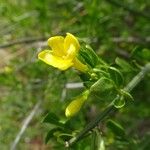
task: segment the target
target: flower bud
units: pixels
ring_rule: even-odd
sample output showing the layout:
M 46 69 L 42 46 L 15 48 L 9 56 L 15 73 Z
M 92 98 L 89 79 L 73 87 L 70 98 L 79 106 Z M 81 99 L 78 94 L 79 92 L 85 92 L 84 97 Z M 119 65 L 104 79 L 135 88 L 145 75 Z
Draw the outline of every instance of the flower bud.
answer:
M 87 98 L 89 94 L 89 91 L 85 91 L 84 93 L 73 100 L 67 107 L 65 111 L 66 118 L 67 117 L 71 117 L 77 114 L 80 110 L 82 106 Z

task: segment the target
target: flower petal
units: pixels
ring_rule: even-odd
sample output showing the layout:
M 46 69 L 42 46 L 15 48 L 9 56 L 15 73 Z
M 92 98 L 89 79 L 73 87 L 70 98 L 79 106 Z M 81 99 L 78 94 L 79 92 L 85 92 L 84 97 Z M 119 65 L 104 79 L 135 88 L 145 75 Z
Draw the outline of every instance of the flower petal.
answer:
M 80 45 L 76 37 L 73 35 L 69 33 L 67 33 L 67 35 L 64 40 L 64 50 L 67 52 L 70 47 L 70 45 L 73 45 L 75 47 L 76 51 L 78 51 L 80 47 Z
M 74 46 L 74 45 L 71 44 L 67 52 L 67 55 L 64 57 L 67 59 L 74 59 L 76 56 L 76 50 Z
M 82 72 L 84 72 L 88 71 L 88 69 L 87 65 L 84 64 L 77 58 L 76 57 L 73 61 L 74 65 L 73 63 L 73 67 Z
M 38 58 L 43 61 L 47 64 L 52 66 L 61 70 L 65 70 L 72 66 L 73 64 L 71 59 L 66 59 L 66 60 L 60 57 L 53 55 L 51 50 L 45 50 L 43 51 L 38 54 Z
M 51 48 L 53 50 L 53 54 L 57 56 L 61 56 L 65 55 L 64 50 L 64 37 L 60 36 L 55 36 L 48 39 L 48 44 Z

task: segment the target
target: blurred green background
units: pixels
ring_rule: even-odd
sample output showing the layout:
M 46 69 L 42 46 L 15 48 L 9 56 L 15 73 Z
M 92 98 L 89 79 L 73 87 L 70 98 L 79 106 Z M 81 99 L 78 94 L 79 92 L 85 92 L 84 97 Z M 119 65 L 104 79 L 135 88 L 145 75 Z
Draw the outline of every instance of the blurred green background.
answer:
M 50 126 L 42 123 L 43 118 L 48 111 L 52 111 L 62 118 L 65 118 L 64 112 L 66 104 L 68 104 L 70 98 L 80 93 L 81 89 L 65 89 L 65 85 L 70 82 L 79 82 L 81 81 L 74 70 L 69 70 L 65 72 L 61 72 L 43 63 L 37 59 L 38 52 L 43 49 L 48 48 L 46 42 L 48 37 L 56 35 L 65 35 L 66 32 L 69 32 L 84 40 L 91 45 L 98 55 L 109 63 L 113 65 L 117 56 L 129 62 L 134 69 L 130 72 L 124 72 L 127 84 L 136 73 L 140 70 L 134 68 L 137 65 L 141 66 L 150 61 L 150 55 L 149 51 L 150 45 L 150 0 L 86 0 L 83 1 L 75 0 L 0 0 L 0 88 L 0 150 L 7 150 L 11 148 L 12 144 L 18 133 L 24 121 L 38 101 L 42 101 L 42 103 L 20 140 L 17 146 L 17 150 L 36 150 L 59 149 L 66 149 L 62 147 L 54 147 L 58 144 L 51 141 L 46 145 L 44 143 L 44 138 Z M 150 80 L 147 76 L 132 92 L 135 101 L 129 104 L 124 108 L 114 117 L 125 129 L 128 136 L 133 138 L 134 145 L 121 144 L 117 141 L 113 140 L 111 131 L 104 132 L 104 136 L 109 136 L 106 139 L 106 149 L 114 150 L 119 149 L 131 149 L 148 150 L 150 135 L 150 111 L 149 107 L 150 101 Z M 79 119 L 72 120 L 77 126 L 83 128 L 91 109 L 90 106 L 99 108 L 100 102 L 95 101 L 82 110 L 84 112 L 81 118 L 82 123 L 79 123 Z M 24 40 L 19 44 L 13 44 L 12 41 L 18 41 Z M 89 144 L 87 140 L 85 144 Z M 87 146 L 86 150 L 90 148 Z M 64 96 L 64 91 L 66 92 Z

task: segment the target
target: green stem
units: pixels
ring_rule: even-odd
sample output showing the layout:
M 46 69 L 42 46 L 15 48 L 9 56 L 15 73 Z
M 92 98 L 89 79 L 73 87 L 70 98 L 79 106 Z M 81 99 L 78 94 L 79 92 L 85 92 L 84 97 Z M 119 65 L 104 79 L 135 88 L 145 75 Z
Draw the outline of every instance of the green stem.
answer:
M 92 132 L 91 143 L 91 150 L 97 150 L 97 135 L 96 131 L 94 131 Z
M 84 137 L 86 133 L 87 133 L 91 130 L 98 125 L 99 121 L 100 122 L 113 111 L 117 110 L 116 109 L 113 104 L 113 102 L 118 98 L 118 94 L 115 99 L 109 104 L 105 110 L 101 113 L 92 121 L 75 137 L 71 138 L 70 140 L 66 142 L 66 147 L 70 147 L 71 146 Z M 149 71 L 150 73 L 150 64 L 149 62 L 146 66 L 145 64 L 145 68 L 144 66 L 143 69 L 132 79 L 124 89 L 125 90 L 128 92 L 130 92 L 144 77 Z
M 92 137 L 91 141 L 92 139 L 91 143 L 92 142 L 91 146 L 91 150 L 104 150 L 105 145 L 104 144 L 103 137 L 102 139 L 101 134 L 98 128 L 94 128 L 96 129 L 94 129 L 93 128 Z
M 68 147 L 72 145 L 81 139 L 82 139 L 82 137 L 92 129 L 101 121 L 106 117 L 104 116 L 108 116 L 106 115 L 110 114 L 111 111 L 114 110 L 115 106 L 114 108 L 113 103 L 110 103 L 112 104 L 108 106 L 110 107 L 108 107 L 101 113 L 97 116 L 98 117 L 94 119 L 96 120 L 90 122 L 76 137 L 74 137 L 68 141 L 66 143 L 66 147 Z
M 150 63 L 149 63 L 144 66 L 146 67 L 142 67 L 144 68 L 132 79 L 124 89 L 125 91 L 129 92 L 141 81 L 148 72 L 150 72 Z

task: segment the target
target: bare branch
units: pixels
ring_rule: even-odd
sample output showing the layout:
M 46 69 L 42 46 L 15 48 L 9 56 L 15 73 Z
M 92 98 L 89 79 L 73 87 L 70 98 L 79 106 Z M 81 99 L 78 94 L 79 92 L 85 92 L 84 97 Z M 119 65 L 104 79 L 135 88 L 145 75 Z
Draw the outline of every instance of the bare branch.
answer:
M 9 149 L 12 150 L 16 150 L 16 147 L 20 140 L 23 134 L 28 126 L 32 119 L 39 109 L 40 105 L 41 105 L 41 101 L 39 100 L 34 107 L 30 113 L 25 120 L 21 128 L 14 141 L 12 144 L 11 148 Z
M 145 18 L 149 20 L 150 18 L 150 17 L 149 13 L 144 12 L 137 10 L 136 9 L 132 7 L 127 5 L 128 4 L 124 4 L 122 1 L 116 0 L 107 0 L 108 2 L 118 7 L 121 7 L 126 10 L 134 14 Z
M 125 38 L 121 37 L 113 37 L 112 40 L 113 42 L 118 43 L 126 42 L 127 43 L 135 43 L 137 44 L 142 43 L 140 44 L 150 43 L 150 37 L 143 38 L 133 37 L 129 37 Z
M 14 41 L 12 41 L 12 42 L 0 45 L 0 48 L 5 48 L 20 44 L 26 44 L 40 41 L 44 41 L 47 40 L 48 37 L 34 37 L 30 38 L 26 38 Z

